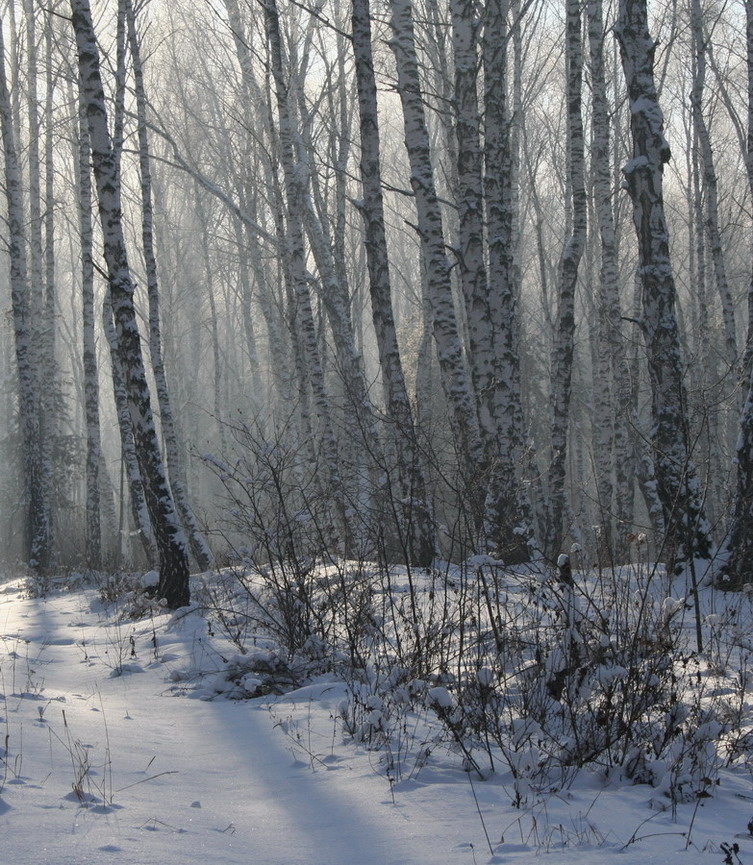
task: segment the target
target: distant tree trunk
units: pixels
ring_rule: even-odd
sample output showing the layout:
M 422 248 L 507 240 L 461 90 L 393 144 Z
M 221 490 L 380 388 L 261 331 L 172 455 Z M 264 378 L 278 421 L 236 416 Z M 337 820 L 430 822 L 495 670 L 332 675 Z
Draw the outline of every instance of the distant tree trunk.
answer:
M 554 556 L 562 540 L 564 515 L 566 507 L 565 488 L 575 332 L 575 293 L 579 266 L 585 244 L 587 225 L 587 201 L 585 185 L 585 159 L 583 126 L 581 109 L 582 63 L 581 17 L 579 0 L 567 0 L 566 33 L 567 85 L 568 157 L 569 188 L 572 199 L 572 232 L 565 246 L 560 264 L 559 283 L 559 300 L 552 361 L 552 452 L 549 470 L 549 495 L 550 499 L 548 537 L 549 552 Z
M 252 302 L 253 294 L 248 260 L 247 256 L 244 226 L 241 220 L 233 215 L 232 219 L 239 260 L 239 301 L 241 305 L 241 310 L 246 351 L 250 376 L 251 392 L 249 396 L 252 405 L 256 408 L 264 403 L 263 385 L 257 340 L 257 331 L 252 312 Z
M 16 140 L 13 111 L 6 75 L 4 45 L 0 27 L 0 118 L 5 168 L 5 190 L 7 209 L 7 225 L 10 262 L 10 285 L 19 391 L 19 409 L 23 471 L 25 516 L 24 525 L 25 544 L 24 555 L 33 571 L 44 574 L 51 560 L 51 529 L 49 521 L 49 491 L 45 486 L 42 462 L 41 436 L 38 400 L 39 375 L 37 365 L 37 356 L 32 347 L 32 312 L 27 267 L 23 187 Z
M 160 579 L 158 592 L 171 609 L 187 604 L 190 598 L 188 558 L 185 538 L 176 515 L 159 447 L 142 353 L 134 304 L 134 286 L 129 268 L 121 216 L 120 187 L 116 159 L 108 128 L 105 99 L 100 73 L 98 52 L 88 0 L 71 0 L 72 23 L 77 44 L 80 81 L 87 113 L 94 174 L 96 183 L 104 244 L 104 252 L 118 342 L 118 353 L 126 380 L 132 426 L 146 497 L 160 558 Z
M 747 128 L 745 160 L 749 191 L 753 197 L 753 2 L 745 2 L 746 18 L 746 49 L 747 71 Z M 749 283 L 747 299 L 748 326 L 747 330 L 742 379 L 746 387 L 753 371 L 753 269 L 752 269 Z
M 58 478 L 62 487 L 69 479 L 69 473 L 64 470 L 56 475 L 53 463 L 55 443 L 60 436 L 62 403 L 57 359 L 57 297 L 55 251 L 55 217 L 56 213 L 54 151 L 55 128 L 53 114 L 56 65 L 53 49 L 52 23 L 55 3 L 51 11 L 44 10 L 45 78 L 44 127 L 44 180 L 42 221 L 44 233 L 42 336 L 40 366 L 44 384 L 40 389 L 40 409 L 42 421 L 44 473 L 48 490 L 49 506 L 50 544 L 53 554 L 55 549 L 55 516 L 56 482 Z
M 406 148 L 410 165 L 411 181 L 418 218 L 418 227 L 427 276 L 429 298 L 432 306 L 433 329 L 443 388 L 461 460 L 461 473 L 467 483 L 473 479 L 482 463 L 483 455 L 472 383 L 466 369 L 453 301 L 449 265 L 446 254 L 443 221 L 435 187 L 430 145 L 416 55 L 413 18 L 410 0 L 390 0 L 392 36 L 391 45 L 397 63 L 398 90 L 403 110 Z M 470 489 L 470 496 L 478 496 L 478 491 Z
M 265 21 L 270 50 L 271 72 L 274 84 L 279 124 L 280 161 L 283 169 L 286 207 L 287 227 L 283 249 L 287 249 L 287 264 L 294 321 L 294 331 L 301 343 L 301 359 L 313 396 L 314 407 L 319 424 L 323 455 L 327 476 L 327 493 L 332 497 L 340 539 L 349 544 L 349 522 L 346 515 L 345 492 L 340 471 L 337 443 L 331 419 L 330 398 L 326 384 L 313 314 L 306 263 L 306 252 L 302 221 L 305 202 L 302 186 L 302 167 L 295 154 L 291 108 L 283 63 L 281 35 L 276 0 L 264 0 Z
M 369 0 L 353 0 L 352 19 L 354 50 L 359 103 L 360 137 L 361 150 L 360 171 L 363 193 L 362 213 L 365 227 L 365 241 L 372 313 L 377 342 L 386 410 L 397 457 L 399 502 L 392 496 L 393 506 L 398 511 L 406 555 L 410 564 L 429 567 L 434 557 L 435 549 L 434 531 L 429 510 L 411 406 L 406 386 L 397 338 L 391 295 L 381 178 L 380 149 L 376 87 L 373 63 Z
M 99 387 L 95 327 L 93 244 L 89 134 L 84 103 L 79 93 L 79 135 L 78 158 L 79 228 L 81 251 L 82 309 L 84 398 L 84 412 L 86 431 L 86 561 L 90 568 L 97 569 L 101 567 L 102 544 L 99 470 L 102 458 L 99 404 Z
M 733 515 L 725 544 L 722 560 L 720 587 L 739 590 L 746 584 L 753 583 L 753 279 L 752 275 L 748 293 L 748 332 L 743 370 L 747 386 L 747 395 L 741 415 L 737 449 L 737 481 Z M 745 2 L 746 16 L 747 64 L 748 80 L 748 119 L 746 165 L 750 190 L 753 195 L 753 2 Z
M 600 353 L 603 357 L 602 372 L 596 385 L 604 389 L 604 397 L 598 401 L 596 452 L 599 489 L 599 497 L 606 542 L 618 562 L 625 561 L 629 550 L 626 539 L 634 520 L 634 493 L 635 459 L 629 432 L 632 409 L 631 379 L 626 348 L 621 332 L 622 316 L 616 234 L 612 205 L 613 191 L 610 166 L 610 121 L 604 65 L 604 26 L 601 0 L 588 0 L 588 29 L 592 102 L 592 132 L 591 165 L 595 214 L 599 231 L 601 256 L 598 299 Z
M 149 304 L 149 349 L 160 411 L 160 419 L 171 489 L 182 525 L 187 535 L 191 551 L 201 571 L 209 571 L 213 566 L 213 555 L 198 525 L 188 498 L 185 468 L 177 438 L 162 348 L 157 261 L 154 248 L 153 225 L 153 204 L 150 157 L 146 110 L 146 98 L 140 49 L 132 0 L 124 0 L 126 16 L 127 37 L 132 59 L 137 113 L 142 213 L 142 239 Z
M 47 561 L 40 561 L 40 569 L 45 570 L 51 566 L 54 544 L 52 459 L 51 455 L 53 420 L 52 409 L 54 398 L 54 372 L 51 354 L 54 350 L 50 328 L 52 324 L 46 304 L 46 277 L 43 232 L 44 227 L 41 148 L 42 140 L 37 82 L 39 71 L 34 0 L 24 0 L 27 44 L 27 112 L 29 128 L 28 161 L 29 242 L 30 260 L 29 275 L 30 351 L 34 357 L 33 363 L 38 377 L 36 391 L 39 437 L 39 452 L 38 457 L 42 495 L 39 505 L 41 512 L 36 516 L 39 522 L 47 525 Z M 54 287 L 50 286 L 53 300 Z
M 653 72 L 655 45 L 648 32 L 646 0 L 622 0 L 615 30 L 619 43 L 630 105 L 633 158 L 622 168 L 632 202 L 639 252 L 639 270 L 642 290 L 643 326 L 652 395 L 652 440 L 659 497 L 663 506 L 667 535 L 665 549 L 671 566 L 687 564 L 695 558 L 709 559 L 712 551 L 710 532 L 704 513 L 702 496 L 690 452 L 682 361 L 675 310 L 675 286 L 669 252 L 669 237 L 663 203 L 663 168 L 670 158 L 669 147 L 663 133 L 663 117 L 658 101 Z
M 314 146 L 306 141 L 307 150 L 302 152 L 301 169 L 308 178 L 307 184 L 302 182 L 301 197 L 303 208 L 303 220 L 311 252 L 319 277 L 319 295 L 331 329 L 338 372 L 343 384 L 345 400 L 354 417 L 358 433 L 351 437 L 351 457 L 361 484 L 361 508 L 365 514 L 374 512 L 373 498 L 381 482 L 378 465 L 382 464 L 382 449 L 373 406 L 368 390 L 362 356 L 357 347 L 351 309 L 351 299 L 348 295 L 347 284 L 342 281 L 342 269 L 338 267 L 332 244 L 325 232 L 323 223 L 315 209 L 309 186 L 313 172 L 307 149 Z
M 722 588 L 739 590 L 746 584 L 753 584 L 753 380 L 752 378 L 740 421 L 740 432 L 737 451 L 737 485 L 733 515 L 722 558 L 721 575 L 718 585 Z
M 735 370 L 738 360 L 738 354 L 734 303 L 729 283 L 723 251 L 719 221 L 718 186 L 710 135 L 703 110 L 703 98 L 706 85 L 706 43 L 702 10 L 700 0 L 691 0 L 691 24 L 694 53 L 694 78 L 691 93 L 691 103 L 693 122 L 700 149 L 705 207 L 705 226 L 711 254 L 715 281 L 721 304 L 724 333 L 724 355 L 729 370 Z

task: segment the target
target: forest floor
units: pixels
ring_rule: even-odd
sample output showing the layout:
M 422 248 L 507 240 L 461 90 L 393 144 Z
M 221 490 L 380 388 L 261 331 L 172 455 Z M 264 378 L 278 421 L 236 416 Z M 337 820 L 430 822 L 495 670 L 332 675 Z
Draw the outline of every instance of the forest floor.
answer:
M 524 807 L 514 808 L 507 775 L 495 773 L 483 781 L 464 770 L 457 754 L 441 746 L 398 778 L 385 771 L 384 753 L 344 735 L 338 710 L 346 685 L 327 675 L 285 693 L 238 700 L 210 685 L 233 651 L 198 608 L 123 621 L 117 604 L 103 603 L 101 589 L 83 582 L 31 598 L 24 580 L 10 579 L 0 586 L 0 744 L 4 744 L 0 800 L 1 862 L 22 865 L 189 865 L 193 863 L 283 865 L 453 865 L 505 862 L 527 865 L 536 861 L 601 865 L 615 856 L 620 865 L 731 863 L 753 864 L 753 836 L 747 827 L 753 815 L 753 779 L 739 768 L 722 769 L 711 796 L 672 806 L 650 785 L 605 781 L 584 770 L 561 792 L 541 792 Z

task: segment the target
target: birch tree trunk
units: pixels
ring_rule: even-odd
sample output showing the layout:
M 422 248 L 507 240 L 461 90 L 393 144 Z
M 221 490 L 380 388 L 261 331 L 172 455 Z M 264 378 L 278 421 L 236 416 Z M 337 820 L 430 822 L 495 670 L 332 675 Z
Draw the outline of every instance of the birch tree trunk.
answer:
M 585 244 L 587 225 L 587 201 L 585 185 L 585 150 L 581 107 L 582 61 L 581 17 L 579 0 L 567 0 L 566 30 L 568 170 L 572 212 L 572 232 L 565 246 L 560 264 L 559 279 L 559 298 L 552 363 L 552 412 L 551 459 L 549 469 L 549 508 L 548 547 L 551 554 L 556 553 L 562 539 L 566 489 L 568 429 L 570 414 L 575 328 L 575 293 L 579 266 Z
M 121 471 L 127 487 L 132 519 L 147 561 L 150 567 L 157 561 L 159 556 L 149 511 L 147 506 L 143 479 L 137 453 L 132 424 L 126 380 L 120 357 L 118 339 L 113 314 L 110 295 L 106 295 L 103 302 L 102 317 L 103 330 L 110 350 L 111 369 L 115 407 L 120 437 L 121 453 Z M 124 513 L 124 495 L 122 490 L 120 498 L 120 523 L 121 531 L 126 531 L 127 525 Z M 121 534 L 120 542 L 121 548 L 125 538 Z
M 58 478 L 61 485 L 68 480 L 67 473 L 55 475 L 53 451 L 60 434 L 60 414 L 62 405 L 57 358 L 57 316 L 58 310 L 55 253 L 55 221 L 56 207 L 54 183 L 55 176 L 54 153 L 55 124 L 53 114 L 56 65 L 53 49 L 52 25 L 54 20 L 55 2 L 51 10 L 43 12 L 44 18 L 45 71 L 44 128 L 43 144 L 44 150 L 44 177 L 42 226 L 44 230 L 43 261 L 43 278 L 42 341 L 40 347 L 40 368 L 43 383 L 40 389 L 40 407 L 43 444 L 43 471 L 48 494 L 51 551 L 55 551 L 55 514 L 56 482 Z
M 633 158 L 622 168 L 632 204 L 639 252 L 639 270 L 642 294 L 642 325 L 646 348 L 652 396 L 652 440 L 658 492 L 663 507 L 667 534 L 665 547 L 670 567 L 680 568 L 694 559 L 709 559 L 713 550 L 710 532 L 704 513 L 703 500 L 690 452 L 683 370 L 675 308 L 675 286 L 669 251 L 669 237 L 663 202 L 663 168 L 670 158 L 669 146 L 663 134 L 663 119 L 654 81 L 654 55 L 656 45 L 648 33 L 646 0 L 621 0 L 615 32 L 618 38 L 630 105 Z
M 132 0 L 124 0 L 128 43 L 132 60 L 137 114 L 142 215 L 142 240 L 149 306 L 149 348 L 160 413 L 161 428 L 171 489 L 177 511 L 192 552 L 201 571 L 209 571 L 213 566 L 213 555 L 198 525 L 188 497 L 185 468 L 177 437 L 162 348 L 157 261 L 154 246 L 153 222 L 154 218 L 149 141 L 147 128 L 146 99 L 140 49 Z
M 466 251 L 470 254 L 472 288 L 468 323 L 481 431 L 488 473 L 484 510 L 485 539 L 490 551 L 511 565 L 529 560 L 533 540 L 531 506 L 522 483 L 524 444 L 519 342 L 520 321 L 515 273 L 513 162 L 510 113 L 508 107 L 508 44 L 512 38 L 508 28 L 509 0 L 487 0 L 484 15 L 483 64 L 484 71 L 485 171 L 482 184 L 478 156 L 478 120 L 470 101 L 475 98 L 475 50 L 468 45 L 474 12 L 471 4 L 464 3 L 465 9 L 455 9 L 456 83 L 461 254 L 461 275 Z M 488 281 L 474 239 L 485 204 L 488 265 Z
M 256 203 L 258 195 L 253 182 L 239 176 L 238 185 L 243 213 L 247 215 L 245 220 L 238 217 L 243 224 L 243 232 L 257 289 L 257 298 L 267 330 L 273 382 L 277 387 L 281 405 L 288 406 L 292 404 L 292 377 L 289 367 L 289 352 L 285 342 L 280 314 L 269 296 L 268 286 L 271 282 L 268 271 L 264 269 L 261 245 L 254 226 L 259 224 Z M 224 0 L 237 58 L 241 71 L 242 98 L 248 107 L 264 97 L 254 74 L 250 42 L 237 0 Z
M 426 271 L 433 321 L 433 329 L 443 388 L 461 461 L 461 473 L 467 482 L 476 476 L 483 458 L 478 419 L 471 381 L 466 369 L 453 301 L 449 265 L 446 254 L 442 214 L 436 194 L 430 144 L 417 62 L 411 0 L 390 0 L 392 37 L 391 45 L 397 64 L 398 90 L 403 110 L 405 141 L 418 220 L 418 227 Z M 470 495 L 478 495 L 475 489 Z
M 0 27 L 0 120 L 5 168 L 5 191 L 7 210 L 7 225 L 10 266 L 10 282 L 15 352 L 19 392 L 19 406 L 24 492 L 24 555 L 34 573 L 45 573 L 51 559 L 51 531 L 48 500 L 49 490 L 45 488 L 38 403 L 39 374 L 37 364 L 38 358 L 32 347 L 32 310 L 27 265 L 23 184 L 18 156 L 14 116 L 6 74 L 3 35 Z
M 86 559 L 90 567 L 97 569 L 101 567 L 102 545 L 100 495 L 100 466 L 102 458 L 99 398 L 99 387 L 95 329 L 94 277 L 93 255 L 92 196 L 89 151 L 89 136 L 84 102 L 79 92 L 78 155 L 78 206 L 81 264 L 83 353 L 84 397 L 84 411 L 86 434 Z
M 596 439 L 599 493 L 606 542 L 619 562 L 625 560 L 628 550 L 626 539 L 634 520 L 634 496 L 635 458 L 629 431 L 633 401 L 629 360 L 621 330 L 622 311 L 620 297 L 620 281 L 614 215 L 612 205 L 613 189 L 610 166 L 610 115 L 604 66 L 604 30 L 602 0 L 589 0 L 587 8 L 592 102 L 592 130 L 591 167 L 595 214 L 599 232 L 601 256 L 598 297 L 600 354 L 604 355 L 602 381 L 594 383 L 606 390 L 604 398 L 595 402 L 602 407 L 595 419 L 599 433 Z
M 406 558 L 409 564 L 428 567 L 434 558 L 435 542 L 413 416 L 403 371 L 395 324 L 391 294 L 381 177 L 380 144 L 376 85 L 374 73 L 369 0 L 353 0 L 352 9 L 353 46 L 358 90 L 361 152 L 360 173 L 363 195 L 361 210 L 364 219 L 365 241 L 373 323 L 375 329 L 386 409 L 397 458 L 399 497 L 392 496 L 392 502 L 399 515 L 398 527 L 402 534 Z
M 51 330 L 54 326 L 54 314 L 47 307 L 47 288 L 54 302 L 54 285 L 48 283 L 45 265 L 42 168 L 41 149 L 42 137 L 39 113 L 40 107 L 37 83 L 39 72 L 36 17 L 34 0 L 24 0 L 27 44 L 27 112 L 29 128 L 28 163 L 29 252 L 30 348 L 38 378 L 36 391 L 39 437 L 39 452 L 38 457 L 42 497 L 39 504 L 42 510 L 36 519 L 47 524 L 47 561 L 40 563 L 42 571 L 50 566 L 54 548 L 53 495 L 53 483 L 51 453 L 53 430 L 52 406 L 54 401 L 54 344 Z M 52 166 L 48 165 L 48 173 L 52 173 Z
M 134 287 L 128 262 L 122 223 L 119 180 L 115 155 L 108 128 L 104 93 L 100 73 L 98 52 L 88 0 L 71 0 L 72 23 L 77 45 L 80 82 L 86 107 L 93 164 L 104 244 L 104 252 L 118 342 L 118 352 L 126 381 L 131 419 L 137 454 L 144 484 L 145 496 L 155 534 L 160 560 L 159 594 L 171 609 L 187 604 L 190 598 L 188 561 L 185 537 L 176 515 L 173 501 L 166 477 L 152 412 L 150 394 L 144 366 L 134 304 Z
M 737 484 L 733 515 L 723 553 L 718 584 L 721 588 L 739 590 L 745 585 L 753 583 L 753 493 L 753 377 L 751 379 L 745 403 L 741 414 L 737 453 Z

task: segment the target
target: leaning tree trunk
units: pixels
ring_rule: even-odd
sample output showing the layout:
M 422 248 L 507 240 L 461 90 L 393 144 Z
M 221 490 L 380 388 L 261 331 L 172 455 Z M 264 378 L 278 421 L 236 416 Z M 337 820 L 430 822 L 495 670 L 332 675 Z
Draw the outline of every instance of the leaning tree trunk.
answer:
M 360 139 L 361 148 L 360 173 L 363 192 L 362 212 L 365 226 L 365 243 L 371 302 L 387 414 L 393 433 L 397 463 L 399 503 L 392 499 L 399 516 L 398 523 L 408 563 L 428 567 L 433 559 L 435 550 L 434 531 L 426 497 L 426 487 L 421 465 L 413 415 L 403 372 L 392 305 L 381 178 L 380 149 L 376 85 L 373 62 L 369 0 L 353 0 L 352 20 L 353 40 L 359 103 Z
M 171 609 L 187 604 L 190 598 L 188 560 L 185 537 L 176 515 L 172 497 L 167 481 L 152 411 L 150 394 L 143 359 L 134 303 L 134 286 L 128 261 L 121 214 L 120 188 L 116 157 L 110 137 L 97 47 L 88 0 L 71 0 L 72 23 L 77 45 L 80 83 L 87 112 L 93 165 L 104 245 L 104 253 L 118 342 L 118 353 L 126 380 L 133 433 L 144 485 L 146 500 L 155 534 L 160 560 L 159 594 Z
M 128 495 L 133 523 L 148 563 L 151 567 L 158 560 L 158 553 L 145 493 L 144 483 L 137 453 L 130 413 L 126 380 L 119 353 L 119 346 L 115 324 L 113 319 L 111 299 L 108 294 L 103 301 L 102 316 L 102 326 L 109 348 L 114 403 L 120 437 L 121 453 L 121 476 L 127 485 Z M 125 524 L 123 502 L 125 495 L 120 495 L 120 524 L 123 531 Z M 123 537 L 122 533 L 119 542 L 122 548 Z
M 213 567 L 213 555 L 205 538 L 199 527 L 188 497 L 186 486 L 186 474 L 176 432 L 162 348 L 158 275 L 153 233 L 153 203 L 149 141 L 147 129 L 146 102 L 140 47 L 136 29 L 135 16 L 131 0 L 124 0 L 128 43 L 132 59 L 137 113 L 142 213 L 142 239 L 149 306 L 149 347 L 159 406 L 161 426 L 171 490 L 182 525 L 187 535 L 191 551 L 201 571 L 207 571 Z
M 710 530 L 705 517 L 702 496 L 690 450 L 682 360 L 675 311 L 675 285 L 669 250 L 669 234 L 663 206 L 663 168 L 670 158 L 669 146 L 663 134 L 663 120 L 654 80 L 654 56 L 656 45 L 648 32 L 646 0 L 621 0 L 619 16 L 615 29 L 619 44 L 630 104 L 633 157 L 623 168 L 627 189 L 633 203 L 633 217 L 637 235 L 643 314 L 642 320 L 652 397 L 652 442 L 658 491 L 663 507 L 667 534 L 665 548 L 670 565 L 680 568 L 694 559 L 709 559 L 712 552 Z

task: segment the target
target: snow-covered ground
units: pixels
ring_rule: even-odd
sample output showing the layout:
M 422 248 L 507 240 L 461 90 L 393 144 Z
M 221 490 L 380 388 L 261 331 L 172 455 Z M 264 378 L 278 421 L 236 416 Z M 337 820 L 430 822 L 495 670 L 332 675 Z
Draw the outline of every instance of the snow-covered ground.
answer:
M 494 862 L 528 864 L 537 860 L 596 865 L 613 859 L 622 865 L 657 863 L 753 863 L 753 837 L 747 827 L 753 815 L 753 779 L 743 768 L 722 770 L 710 796 L 674 806 L 651 786 L 609 781 L 583 771 L 567 790 L 539 793 L 522 808 L 513 808 L 508 776 L 500 772 L 481 782 L 449 749 L 436 748 L 395 777 L 385 770 L 384 753 L 345 736 L 339 713 L 346 686 L 334 678 L 321 677 L 289 693 L 232 701 L 212 686 L 212 676 L 226 668 L 232 648 L 217 635 L 199 610 L 154 615 L 135 621 L 119 621 L 115 605 L 104 605 L 96 588 L 83 584 L 30 598 L 22 580 L 8 580 L 0 589 L 0 683 L 4 782 L 0 796 L 1 862 L 16 865 L 170 865 L 244 863 L 271 865 L 435 865 Z

